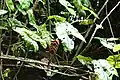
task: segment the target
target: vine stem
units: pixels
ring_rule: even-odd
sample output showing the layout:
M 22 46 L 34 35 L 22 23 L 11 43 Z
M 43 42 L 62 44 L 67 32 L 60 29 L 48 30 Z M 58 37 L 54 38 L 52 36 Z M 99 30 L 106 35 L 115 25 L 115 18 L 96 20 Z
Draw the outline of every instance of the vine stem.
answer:
M 79 53 L 84 43 L 83 41 L 82 41 L 77 50 L 74 57 L 72 62 L 71 65 L 75 62 L 76 58 L 75 58 Z M 101 8 L 97 14 L 99 16 L 102 11 L 105 7 L 109 0 L 106 0 L 104 4 Z M 94 25 L 91 25 L 84 37 L 86 39 L 88 36 Z M 89 43 L 91 42 L 92 38 L 91 36 L 91 39 L 88 44 L 87 46 L 91 45 Z M 95 37 L 93 35 L 95 35 L 96 31 L 96 29 L 93 34 L 92 36 Z M 97 19 L 96 17 L 94 20 L 94 23 Z M 87 48 L 86 46 L 85 50 Z
M 98 27 L 97 25 L 88 43 L 84 50 L 79 54 L 83 54 L 83 53 L 89 46 L 95 35 L 98 29 L 100 29 L 99 25 Z M 119 6 L 120 2 L 120 1 L 116 4 L 117 5 L 112 8 L 112 9 L 107 15 L 101 22 L 100 25 L 102 29 L 102 25 L 106 19 L 110 16 L 113 11 Z

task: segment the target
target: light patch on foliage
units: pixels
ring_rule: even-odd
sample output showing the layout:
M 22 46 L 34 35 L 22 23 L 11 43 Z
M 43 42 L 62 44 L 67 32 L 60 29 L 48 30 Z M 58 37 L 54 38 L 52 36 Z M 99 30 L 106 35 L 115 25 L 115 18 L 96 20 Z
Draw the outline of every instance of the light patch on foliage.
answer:
M 76 16 L 76 13 L 73 8 L 75 7 L 71 5 L 68 1 L 64 0 L 59 0 L 60 4 L 64 6 L 72 15 Z
M 120 68 L 120 54 L 116 55 L 112 55 L 107 58 L 107 60 L 110 64 L 116 68 Z
M 74 47 L 74 41 L 71 39 L 70 39 L 68 35 L 72 35 L 76 37 L 85 42 L 86 42 L 83 36 L 79 33 L 77 29 L 73 27 L 70 23 L 66 22 L 62 23 L 55 23 L 56 27 L 56 33 L 59 39 L 62 40 L 63 45 L 66 46 L 67 50 L 72 50 Z M 66 49 L 65 48 L 65 50 L 66 50 Z
M 0 15 L 6 14 L 8 11 L 4 10 L 1 10 L 0 8 Z
M 94 66 L 94 71 L 96 75 L 96 80 L 112 80 L 113 75 L 117 76 L 118 78 L 118 74 L 115 68 L 110 65 L 107 60 L 101 59 L 97 60 L 93 60 L 92 63 Z
M 34 50 L 35 52 L 39 50 L 39 46 L 38 46 L 37 42 L 40 42 L 41 44 L 44 48 L 47 48 L 47 44 L 45 40 L 41 39 L 41 37 L 38 34 L 37 35 L 35 31 L 32 31 L 24 28 L 19 28 L 19 27 L 16 27 L 15 29 L 13 29 L 15 31 L 18 32 L 21 35 L 23 39 L 30 43 L 29 43 L 34 46 Z M 37 41 L 37 42 L 36 41 Z

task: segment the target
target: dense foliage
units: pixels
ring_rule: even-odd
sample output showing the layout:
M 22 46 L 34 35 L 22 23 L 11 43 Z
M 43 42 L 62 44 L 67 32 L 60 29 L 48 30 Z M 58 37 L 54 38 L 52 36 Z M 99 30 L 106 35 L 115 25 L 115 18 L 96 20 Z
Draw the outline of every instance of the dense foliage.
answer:
M 119 80 L 119 70 L 120 66 L 119 62 L 120 56 L 119 52 L 120 48 L 120 42 L 119 35 L 115 35 L 118 33 L 113 26 L 119 24 L 119 19 L 117 19 L 116 24 L 113 20 L 112 15 L 116 10 L 119 6 L 120 1 L 113 2 L 108 0 L 104 1 L 94 0 L 1 0 L 0 3 L 0 51 L 1 55 L 0 56 L 1 60 L 0 67 L 1 77 L 0 75 L 1 80 L 59 80 Z M 112 2 L 113 6 L 108 7 Z

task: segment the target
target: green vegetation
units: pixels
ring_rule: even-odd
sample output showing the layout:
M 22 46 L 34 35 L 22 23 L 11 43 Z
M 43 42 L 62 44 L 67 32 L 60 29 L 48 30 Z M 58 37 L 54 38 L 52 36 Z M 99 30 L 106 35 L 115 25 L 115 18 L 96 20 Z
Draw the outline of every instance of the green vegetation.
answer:
M 0 58 L 0 79 L 3 80 L 119 80 L 120 56 L 119 51 L 120 49 L 119 28 L 116 32 L 116 27 L 119 23 L 120 18 L 118 16 L 115 22 L 113 17 L 120 13 L 115 11 L 118 9 L 120 1 L 116 3 L 108 0 L 104 1 L 96 0 L 1 0 L 0 3 Z M 115 5 L 116 6 L 111 6 L 111 3 Z

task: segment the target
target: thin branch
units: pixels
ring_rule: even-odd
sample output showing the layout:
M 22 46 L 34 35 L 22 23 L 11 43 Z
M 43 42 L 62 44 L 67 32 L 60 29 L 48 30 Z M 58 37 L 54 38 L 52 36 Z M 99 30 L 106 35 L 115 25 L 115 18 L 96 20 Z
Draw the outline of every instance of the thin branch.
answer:
M 82 41 L 77 50 L 74 57 L 76 57 L 79 53 L 84 43 L 83 41 Z M 105 7 L 109 0 L 106 0 L 104 4 L 101 8 L 97 14 L 99 16 L 102 11 Z M 86 39 L 88 36 L 94 25 L 91 25 L 84 37 Z M 71 66 L 75 61 L 77 59 L 73 59 L 72 64 L 71 62 Z M 97 19 L 96 17 L 94 20 L 94 23 Z M 90 40 L 89 43 L 91 42 Z M 89 47 L 89 44 L 88 45 Z
M 41 61 L 30 59 L 28 58 L 18 57 L 7 55 L 2 55 L 1 57 L 0 55 L 0 59 L 2 59 L 15 60 L 20 61 L 28 63 L 34 63 L 46 66 L 48 66 L 48 64 Z M 50 62 L 49 66 L 53 67 L 62 68 L 67 68 L 73 70 L 81 70 L 79 71 L 90 73 L 89 71 L 86 71 L 79 68 L 77 68 L 70 66 L 63 65 L 59 65 L 51 64 Z
M 89 73 L 83 74 L 70 74 L 64 73 L 54 70 L 49 69 L 47 68 L 41 67 L 31 63 L 28 64 L 36 68 L 41 69 L 48 71 L 49 71 L 63 75 L 68 76 L 83 76 L 88 74 Z

